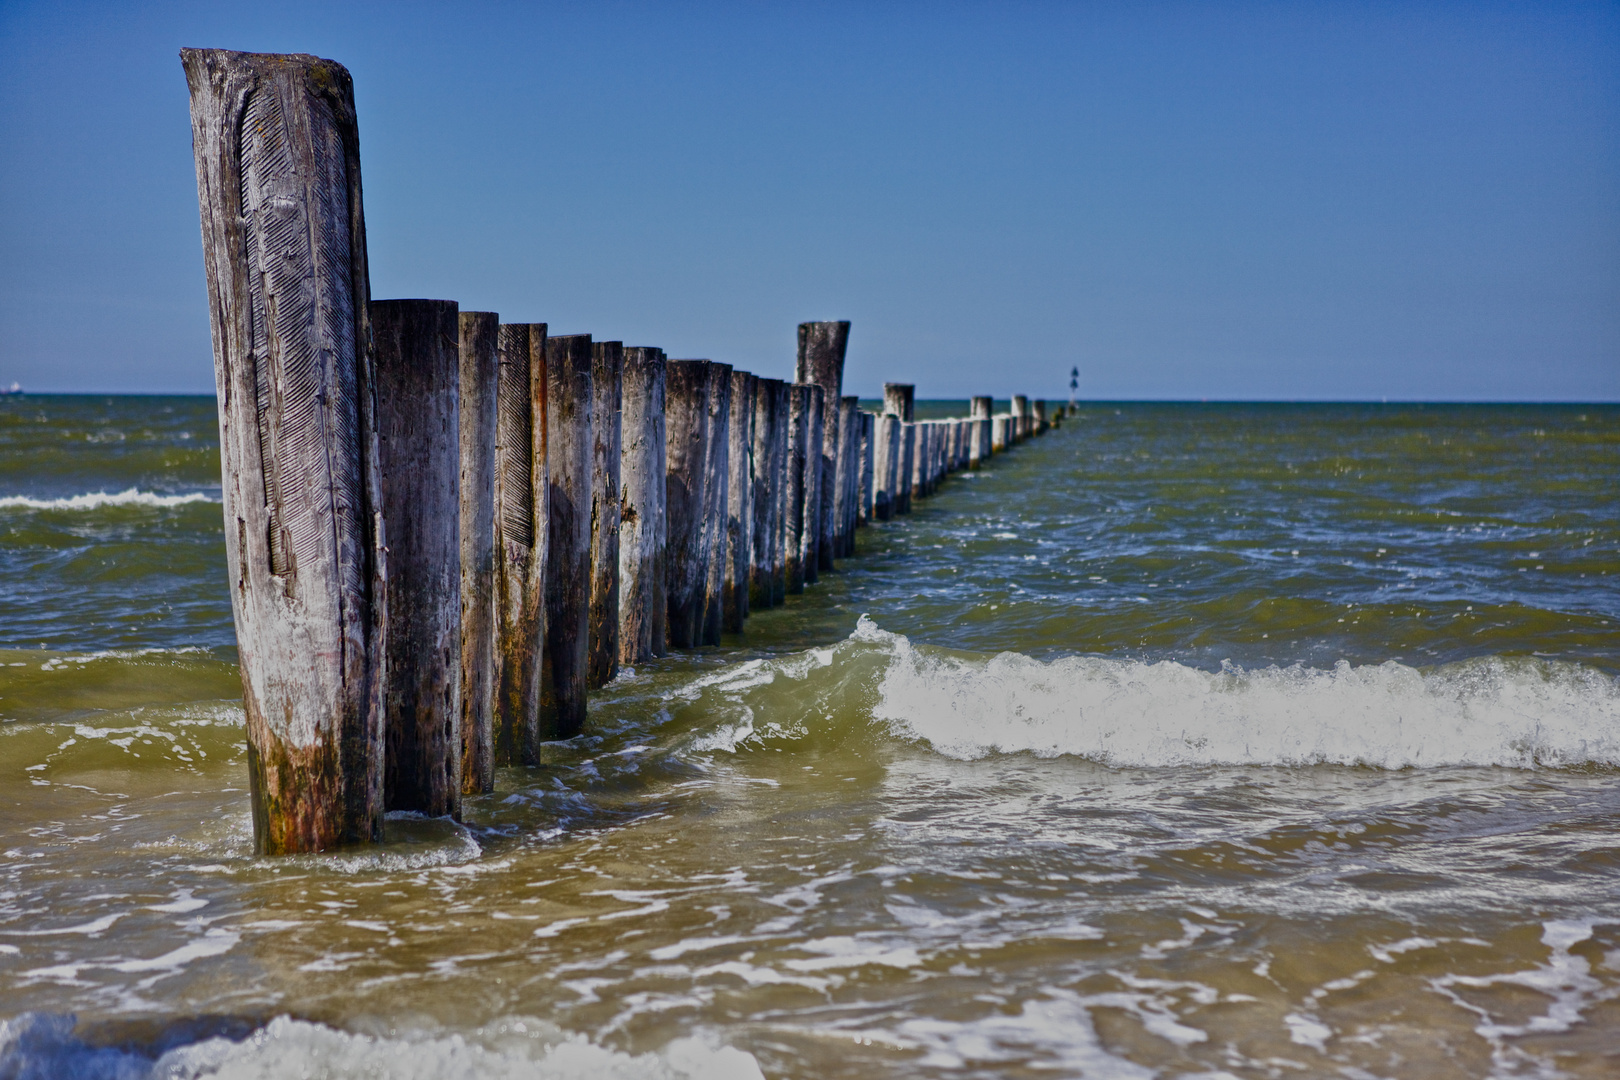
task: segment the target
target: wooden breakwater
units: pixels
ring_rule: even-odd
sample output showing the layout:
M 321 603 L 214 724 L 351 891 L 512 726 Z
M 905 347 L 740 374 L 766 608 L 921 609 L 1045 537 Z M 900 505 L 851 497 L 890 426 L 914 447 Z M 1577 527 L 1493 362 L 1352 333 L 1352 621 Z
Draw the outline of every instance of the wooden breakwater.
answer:
M 669 360 L 661 349 L 550 333 L 546 323 L 511 322 L 442 300 L 371 300 L 352 84 L 343 66 L 313 57 L 186 49 L 181 57 L 188 80 L 220 413 L 226 547 L 243 682 L 256 847 L 265 854 L 305 852 L 379 839 L 387 809 L 460 817 L 462 796 L 491 792 L 497 765 L 540 765 L 543 743 L 581 732 L 589 693 L 630 665 L 741 633 L 750 614 L 782 604 L 856 553 L 858 529 L 908 513 L 954 474 L 1047 430 L 1064 414 L 1017 395 L 1006 413 L 975 397 L 967 417 L 917 419 L 912 385 L 886 384 L 882 408 L 868 413 L 843 390 L 848 321 L 801 323 L 793 382 L 758 376 L 709 359 Z

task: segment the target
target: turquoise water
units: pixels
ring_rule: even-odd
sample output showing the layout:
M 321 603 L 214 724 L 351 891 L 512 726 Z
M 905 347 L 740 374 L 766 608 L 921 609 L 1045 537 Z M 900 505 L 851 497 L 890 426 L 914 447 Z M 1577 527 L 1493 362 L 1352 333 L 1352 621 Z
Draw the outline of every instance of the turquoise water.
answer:
M 909 517 L 861 531 L 858 556 L 724 646 L 641 666 L 595 697 L 585 736 L 550 746 L 544 768 L 503 770 L 494 796 L 470 801 L 465 826 L 395 816 L 380 849 L 282 861 L 253 857 L 220 526 L 214 402 L 207 398 L 25 397 L 0 411 L 0 1075 L 1020 1076 L 1611 1076 L 1620 1039 L 1620 649 L 1620 407 L 1089 404 L 1062 428 L 949 481 Z

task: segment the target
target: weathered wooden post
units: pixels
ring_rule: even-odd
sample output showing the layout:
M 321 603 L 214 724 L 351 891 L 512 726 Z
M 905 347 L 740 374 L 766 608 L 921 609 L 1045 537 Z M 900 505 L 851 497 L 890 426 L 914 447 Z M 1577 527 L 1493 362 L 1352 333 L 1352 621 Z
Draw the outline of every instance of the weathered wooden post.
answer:
M 494 779 L 493 715 L 496 671 L 495 634 L 496 609 L 495 482 L 498 375 L 498 314 L 486 312 L 459 312 L 459 390 L 461 646 L 461 791 L 464 796 L 492 792 Z
M 858 396 L 843 396 L 839 401 L 838 481 L 840 494 L 836 535 L 837 553 L 840 557 L 852 557 L 855 552 L 855 534 L 859 513 L 861 424 Z
M 378 403 L 379 468 L 389 559 L 387 586 L 387 662 L 383 694 L 385 710 L 385 808 L 459 818 L 461 795 L 461 650 L 459 348 L 458 304 L 449 300 L 388 300 L 371 303 Z
M 904 422 L 909 423 L 914 420 L 914 386 L 910 384 L 884 383 L 884 412 L 894 415 Z
M 780 486 L 781 454 L 777 439 L 782 427 L 779 421 L 779 392 L 782 380 L 759 378 L 755 383 L 753 402 L 754 415 L 752 445 L 753 474 L 751 563 L 749 582 L 749 603 L 751 608 L 763 610 L 778 602 L 773 583 L 773 562 L 774 544 L 778 529 L 778 490 Z
M 724 620 L 724 584 L 727 549 L 727 515 L 729 504 L 729 462 L 732 365 L 713 362 L 709 370 L 710 381 L 707 455 L 706 462 L 709 501 L 704 521 L 708 563 L 705 584 L 701 644 L 720 646 Z
M 916 425 L 912 422 L 902 422 L 900 429 L 900 449 L 897 461 L 898 470 L 895 491 L 895 514 L 909 514 L 912 508 L 913 486 L 912 482 L 917 443 Z
M 801 558 L 806 584 L 814 584 L 819 578 L 821 527 L 824 455 L 816 451 L 823 445 L 824 398 L 820 387 L 811 384 L 806 409 L 806 435 L 803 524 L 801 535 Z
M 1009 449 L 1016 441 L 1016 417 L 1011 414 L 998 414 L 993 418 L 994 424 L 992 439 L 992 449 L 996 452 L 1003 452 Z
M 968 468 L 976 469 L 992 455 L 990 424 L 992 413 L 992 398 L 985 396 L 976 396 L 971 399 Z
M 619 666 L 621 465 L 623 350 L 621 342 L 595 342 L 592 346 L 592 457 L 590 522 L 591 582 L 589 615 L 588 686 L 593 689 L 603 687 L 617 675 Z
M 856 414 L 859 426 L 857 508 L 856 524 L 860 527 L 866 527 L 872 518 L 872 510 L 874 494 L 875 417 L 869 413 L 858 410 Z
M 351 77 L 341 65 L 313 57 L 186 49 L 180 53 L 188 84 L 219 411 L 225 546 L 247 722 L 248 768 L 256 849 L 266 855 L 316 851 L 382 836 L 384 751 L 382 686 L 386 645 L 386 555 L 378 461 L 375 381 L 358 140 Z
M 817 569 L 834 570 L 834 558 L 842 549 L 840 531 L 845 509 L 848 468 L 840 454 L 840 437 L 842 379 L 850 323 L 846 321 L 800 323 L 798 327 L 798 346 L 795 381 L 819 386 L 822 390 L 821 423 L 823 441 L 818 469 L 818 494 L 821 504 L 815 513 L 818 528 L 814 545 L 817 555 Z M 815 577 L 813 568 L 806 576 L 813 581 Z
M 666 371 L 666 500 L 667 631 L 669 648 L 688 649 L 700 644 L 708 571 L 705 543 L 705 518 L 710 502 L 706 475 L 710 385 L 709 362 L 698 360 L 668 361 Z
M 891 521 L 896 511 L 900 447 L 900 421 L 890 413 L 874 417 L 872 497 L 870 513 L 874 520 Z
M 754 516 L 753 500 L 755 485 L 753 449 L 757 376 L 747 372 L 734 370 L 731 375 L 731 402 L 729 434 L 729 467 L 725 573 L 723 588 L 724 629 L 732 633 L 741 633 L 750 610 L 750 593 L 753 558 Z
M 549 489 L 547 566 L 545 576 L 545 647 L 542 658 L 540 734 L 547 740 L 568 739 L 579 733 L 586 719 L 590 633 L 593 418 L 592 342 L 589 334 L 547 338 L 546 345 L 547 468 Z
M 495 764 L 539 764 L 540 673 L 544 630 L 544 599 L 549 491 L 547 479 L 546 324 L 501 324 L 497 334 L 497 377 L 495 489 L 496 607 L 493 735 Z
M 667 608 L 665 499 L 666 495 L 665 356 L 658 348 L 632 347 L 623 351 L 621 432 L 620 621 L 619 641 L 621 662 L 632 665 L 665 654 Z
M 785 604 L 788 578 L 787 568 L 788 554 L 786 543 L 790 501 L 795 497 L 790 476 L 792 461 L 789 449 L 789 439 L 792 426 L 792 384 L 784 380 L 776 380 L 775 392 L 777 396 L 777 427 L 773 451 L 775 463 L 773 490 L 777 504 L 774 512 L 777 525 L 772 538 L 773 606 Z M 798 497 L 802 497 L 802 485 Z
M 806 582 L 806 570 L 802 558 L 804 542 L 806 487 L 810 459 L 808 443 L 812 386 L 796 383 L 789 386 L 789 418 L 784 490 L 786 501 L 782 532 L 786 583 L 786 592 L 793 595 L 802 594 Z
M 1047 402 L 1043 399 L 1038 399 L 1033 402 L 1032 418 L 1034 426 L 1034 433 L 1038 435 L 1044 435 L 1050 426 L 1047 414 Z
M 1031 411 L 1028 398 L 1024 395 L 1015 395 L 1012 399 L 1011 410 L 1014 423 L 1009 442 L 1021 442 L 1031 435 Z
M 910 482 L 910 495 L 912 500 L 924 499 L 929 494 L 927 465 L 929 425 L 925 422 L 917 422 L 912 425 L 914 442 Z

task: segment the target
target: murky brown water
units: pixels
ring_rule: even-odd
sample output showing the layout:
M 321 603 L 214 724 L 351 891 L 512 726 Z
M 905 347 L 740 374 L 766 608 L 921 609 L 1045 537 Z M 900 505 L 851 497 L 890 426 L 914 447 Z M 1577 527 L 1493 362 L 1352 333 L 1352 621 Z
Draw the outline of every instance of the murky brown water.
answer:
M 755 616 L 745 640 L 639 669 L 596 698 L 587 735 L 552 749 L 545 769 L 506 771 L 460 824 L 395 817 L 380 849 L 266 861 L 252 857 L 234 669 L 208 614 L 230 629 L 222 586 L 214 588 L 217 506 L 160 500 L 83 509 L 0 502 L 0 558 L 31 579 L 0 594 L 0 821 L 0 1076 L 90 1076 L 1612 1076 L 1620 1067 L 1620 691 L 1615 679 L 1618 413 L 1576 410 L 1098 410 L 926 502 L 910 520 L 862 534 L 863 555 L 789 608 Z M 33 502 L 132 486 L 170 498 L 208 489 L 178 466 L 174 475 L 66 479 Z M 186 605 L 153 619 L 154 595 Z

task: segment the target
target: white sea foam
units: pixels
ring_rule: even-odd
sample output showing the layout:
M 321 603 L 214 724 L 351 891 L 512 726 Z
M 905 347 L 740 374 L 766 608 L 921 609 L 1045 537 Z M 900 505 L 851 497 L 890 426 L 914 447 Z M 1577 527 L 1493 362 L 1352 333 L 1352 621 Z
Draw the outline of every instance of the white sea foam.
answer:
M 1357 765 L 1391 769 L 1442 766 L 1620 766 L 1620 681 L 1593 668 L 1528 660 L 1492 659 L 1460 663 L 1425 672 L 1394 662 L 1358 667 L 1342 662 L 1331 670 L 1295 667 L 1209 672 L 1176 663 L 1073 657 L 1046 663 L 1013 652 L 978 660 L 914 645 L 863 618 L 851 640 L 887 651 L 871 716 L 896 736 L 925 743 L 942 754 L 968 761 L 994 753 L 1026 752 L 1045 757 L 1073 755 L 1116 766 L 1163 767 L 1210 765 Z
M 0 1023 L 0 1076 L 25 1080 L 71 1076 L 93 1080 L 274 1080 L 299 1077 L 366 1078 L 384 1076 L 399 1080 L 453 1080 L 477 1078 L 539 1080 L 598 1078 L 625 1080 L 764 1080 L 752 1054 L 692 1036 L 674 1040 L 659 1053 L 630 1054 L 609 1049 L 536 1020 L 506 1020 L 468 1034 L 423 1033 L 387 1037 L 353 1033 L 281 1016 L 241 1041 L 218 1037 L 171 1049 L 155 1060 L 130 1049 L 90 1046 L 75 1036 L 72 1016 L 26 1014 Z
M 0 496 L 0 509 L 55 510 L 84 511 L 112 507 L 143 507 L 166 508 L 196 503 L 219 502 L 217 498 L 198 492 L 176 495 L 165 495 L 140 490 L 132 487 L 121 492 L 110 493 L 103 491 L 52 499 L 40 499 L 27 496 Z

